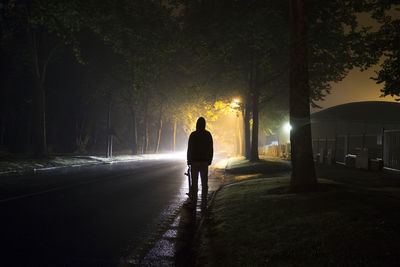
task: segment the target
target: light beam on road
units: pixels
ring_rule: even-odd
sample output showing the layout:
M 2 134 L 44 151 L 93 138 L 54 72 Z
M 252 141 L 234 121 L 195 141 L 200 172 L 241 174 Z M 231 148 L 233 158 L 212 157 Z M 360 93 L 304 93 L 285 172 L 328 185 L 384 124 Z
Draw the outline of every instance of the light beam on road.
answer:
M 108 163 L 123 162 L 139 161 L 148 160 L 172 159 L 179 160 L 185 160 L 186 158 L 186 153 L 183 151 L 180 152 L 168 153 L 151 154 L 133 155 L 124 155 L 116 156 L 111 158 L 97 157 L 93 156 L 89 158 Z

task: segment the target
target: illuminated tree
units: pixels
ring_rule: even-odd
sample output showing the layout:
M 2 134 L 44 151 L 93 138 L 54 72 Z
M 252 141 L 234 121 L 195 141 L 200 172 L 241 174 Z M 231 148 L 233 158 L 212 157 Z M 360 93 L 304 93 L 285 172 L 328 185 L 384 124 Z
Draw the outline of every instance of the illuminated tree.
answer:
M 192 44 L 199 55 L 207 62 L 220 82 L 226 85 L 219 88 L 220 95 L 226 94 L 223 88 L 238 88 L 243 104 L 245 151 L 246 158 L 254 161 L 258 161 L 258 129 L 259 107 L 265 95 L 270 95 L 276 89 L 270 85 L 274 80 L 285 77 L 287 66 L 287 33 L 287 22 L 283 19 L 287 11 L 287 6 L 277 1 L 254 1 L 250 3 L 246 1 L 202 1 L 198 2 L 190 1 L 185 1 L 185 14 L 186 30 L 193 40 Z M 250 133 L 250 122 L 251 118 L 253 122 L 252 133 Z

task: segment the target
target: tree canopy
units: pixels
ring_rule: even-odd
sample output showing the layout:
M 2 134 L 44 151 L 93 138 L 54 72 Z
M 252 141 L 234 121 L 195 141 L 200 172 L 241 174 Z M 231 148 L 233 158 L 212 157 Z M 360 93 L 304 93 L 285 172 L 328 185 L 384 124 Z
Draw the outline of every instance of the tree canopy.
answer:
M 258 160 L 259 136 L 276 125 L 275 113 L 286 119 L 289 108 L 290 31 L 293 26 L 290 19 L 290 1 L 269 0 L 235 1 L 190 0 L 156 1 L 139 0 L 63 1 L 34 0 L 30 1 L 6 1 L 0 6 L 2 75 L 2 96 L 9 96 L 12 101 L 2 100 L 2 110 L 7 110 L 1 122 L 3 140 L 11 140 L 14 116 L 26 122 L 19 126 L 26 136 L 17 138 L 22 150 L 45 152 L 47 142 L 51 148 L 57 143 L 57 134 L 73 135 L 64 147 L 70 147 L 74 151 L 101 150 L 112 132 L 118 145 L 135 153 L 162 150 L 163 146 L 176 148 L 176 139 L 185 139 L 192 126 L 195 115 L 209 115 L 211 122 L 217 113 L 222 117 L 221 110 L 214 107 L 217 102 L 227 106 L 237 97 L 239 101 L 240 118 L 244 121 L 241 131 L 245 155 L 252 160 Z M 311 105 L 329 95 L 331 83 L 341 81 L 353 67 L 368 68 L 377 62 L 382 54 L 386 57 L 376 81 L 385 85 L 384 94 L 397 94 L 398 36 L 398 21 L 385 15 L 396 1 L 327 1 L 307 0 L 307 56 L 309 100 Z M 358 14 L 369 11 L 383 26 L 376 32 L 371 32 L 370 28 L 359 24 Z M 66 119 L 73 130 L 59 131 Z M 71 118 L 64 114 L 64 109 L 73 110 Z M 13 88 L 19 88 L 22 98 Z

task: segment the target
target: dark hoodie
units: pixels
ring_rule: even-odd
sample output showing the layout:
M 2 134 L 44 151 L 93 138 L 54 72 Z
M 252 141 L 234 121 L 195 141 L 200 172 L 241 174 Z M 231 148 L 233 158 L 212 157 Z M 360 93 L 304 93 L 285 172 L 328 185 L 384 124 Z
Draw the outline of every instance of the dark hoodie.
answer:
M 192 132 L 189 138 L 187 154 L 187 162 L 189 166 L 194 162 L 207 162 L 209 166 L 212 162 L 213 154 L 213 140 L 211 135 L 209 131 L 205 130 L 206 123 L 204 118 L 200 117 L 197 121 L 196 126 L 196 131 Z

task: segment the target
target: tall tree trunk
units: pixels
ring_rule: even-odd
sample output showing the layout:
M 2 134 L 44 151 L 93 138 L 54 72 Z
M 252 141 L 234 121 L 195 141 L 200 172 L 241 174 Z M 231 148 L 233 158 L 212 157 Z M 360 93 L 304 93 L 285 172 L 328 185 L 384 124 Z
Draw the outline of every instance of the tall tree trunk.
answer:
M 129 60 L 130 76 L 131 80 L 130 81 L 131 86 L 128 90 L 128 105 L 130 109 L 132 118 L 132 154 L 137 156 L 138 152 L 138 135 L 137 130 L 138 128 L 136 106 L 137 108 L 137 102 L 133 99 L 137 99 L 134 97 L 135 85 L 136 80 L 135 79 L 135 71 L 134 64 L 130 61 Z M 129 57 L 133 58 L 133 54 Z
M 160 142 L 161 138 L 161 135 L 163 123 L 162 118 L 163 105 L 161 102 L 159 114 L 158 127 L 157 141 L 156 146 L 156 153 L 160 152 L 159 151 Z
M 257 88 L 254 88 L 253 93 L 252 100 L 253 120 L 252 133 L 251 146 L 250 161 L 254 162 L 259 161 L 258 148 L 258 134 L 259 126 L 258 128 L 259 116 L 258 104 L 259 100 L 259 94 Z
M 242 155 L 242 140 L 241 133 L 240 120 L 240 116 L 238 112 L 236 120 L 236 126 L 237 138 L 236 143 L 237 141 L 237 149 L 236 154 L 238 155 Z
M 49 49 L 44 57 L 40 59 L 40 49 L 39 45 L 45 41 L 43 40 L 38 41 L 38 33 L 43 33 L 40 28 L 38 29 L 29 28 L 27 31 L 28 37 L 31 41 L 31 58 L 33 77 L 33 86 L 32 109 L 32 145 L 33 151 L 36 156 L 46 156 L 48 151 L 47 150 L 46 123 L 46 94 L 44 84 L 46 79 L 47 69 L 48 65 L 52 58 L 54 53 L 58 47 L 57 43 L 50 49 Z
M 308 81 L 307 44 L 307 33 L 306 0 L 291 0 L 291 53 L 290 76 L 290 122 L 292 127 L 290 139 L 291 141 L 291 152 L 292 170 L 291 185 L 294 190 L 310 190 L 314 189 L 317 183 L 312 152 L 310 114 L 310 91 Z
M 251 58 L 250 70 L 249 83 L 249 89 L 251 97 L 251 99 L 249 103 L 251 103 L 252 112 L 252 116 L 253 122 L 251 132 L 252 130 L 251 140 L 250 161 L 255 162 L 255 161 L 259 161 L 258 152 L 258 101 L 259 96 L 258 89 L 256 86 L 257 77 L 256 64 L 256 59 L 254 53 L 254 51 L 252 51 Z
M 33 101 L 32 102 L 33 106 L 33 110 L 32 117 L 33 121 L 32 125 L 33 149 L 34 155 L 39 157 L 46 156 L 47 154 L 46 126 L 46 122 L 45 99 L 45 92 L 43 86 L 38 76 L 34 75 Z
M 25 141 L 26 145 L 25 150 L 27 152 L 33 152 L 31 139 L 32 135 L 32 119 L 27 119 L 26 122 L 26 126 Z
M 89 140 L 89 136 L 86 129 L 86 123 L 87 115 L 83 114 L 81 118 L 75 118 L 75 143 L 76 149 L 74 150 L 80 153 L 84 153 L 87 152 L 87 144 Z
M 137 126 L 136 115 L 136 111 L 132 108 L 131 107 L 132 124 L 132 131 L 133 135 L 132 142 L 132 154 L 135 155 L 137 154 Z
M 244 122 L 244 136 L 245 142 L 244 151 L 244 155 L 246 159 L 250 159 L 250 106 L 246 99 L 246 101 L 244 109 L 244 116 L 243 114 Z
M 5 145 L 4 139 L 6 131 L 6 112 L 2 110 L 1 112 L 0 125 L 0 146 L 1 148 L 4 144 Z M 4 105 L 3 102 L 2 105 Z
M 174 121 L 173 132 L 173 150 L 175 153 L 176 149 L 176 142 L 177 126 L 177 120 L 175 117 Z
M 33 94 L 32 103 L 33 107 L 32 118 L 32 135 L 33 151 L 35 156 L 41 157 L 47 155 L 46 125 L 45 92 L 43 84 L 45 79 L 45 72 L 47 65 L 46 61 L 43 67 L 43 71 L 41 71 L 39 60 L 38 44 L 37 39 L 36 31 L 34 30 L 27 31 L 29 32 L 32 43 L 32 55 L 33 87 Z
M 93 142 L 92 146 L 94 151 L 99 151 L 99 134 L 100 136 L 99 130 L 99 126 L 98 122 L 95 122 L 94 124 L 94 128 L 92 133 L 93 135 Z
M 111 115 L 112 103 L 112 99 L 111 94 L 108 94 L 109 102 L 108 102 L 107 121 L 107 155 L 106 153 L 107 158 L 112 157 L 112 133 L 113 135 L 111 128 Z
M 143 154 L 147 153 L 149 144 L 148 129 L 148 97 L 146 94 L 145 98 L 144 109 L 144 131 L 142 147 L 142 154 Z

